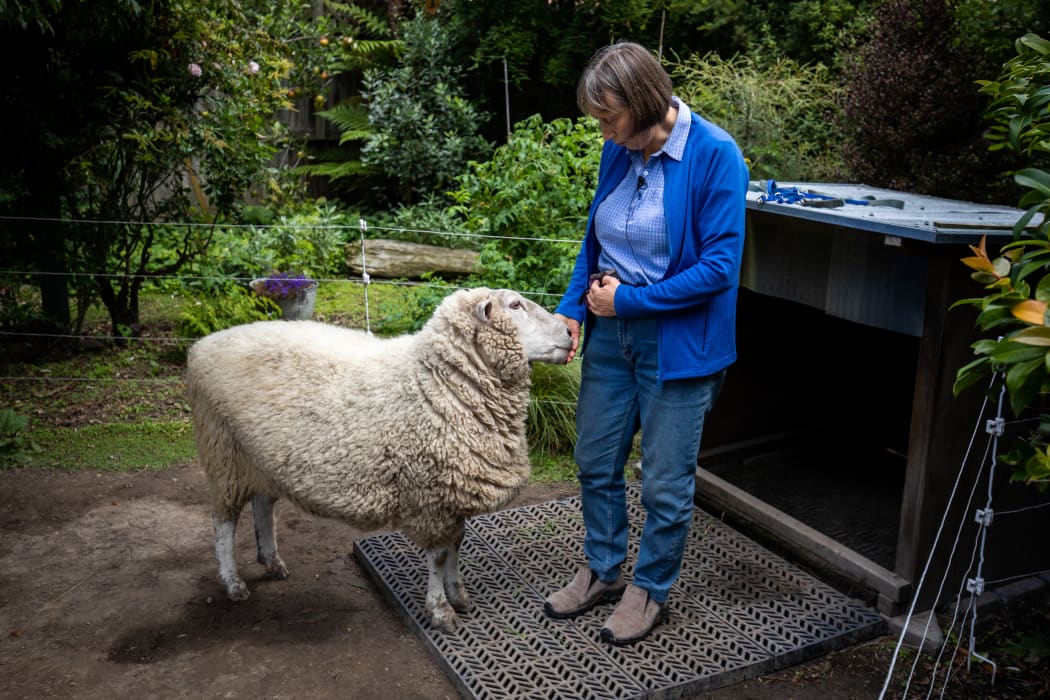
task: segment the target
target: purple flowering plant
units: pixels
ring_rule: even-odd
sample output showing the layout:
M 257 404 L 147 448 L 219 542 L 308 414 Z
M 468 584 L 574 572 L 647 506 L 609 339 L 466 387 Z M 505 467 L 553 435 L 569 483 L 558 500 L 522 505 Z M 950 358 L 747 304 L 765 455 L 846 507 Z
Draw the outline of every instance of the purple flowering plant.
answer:
M 273 272 L 262 278 L 253 281 L 250 285 L 255 293 L 271 299 L 288 299 L 300 297 L 309 289 L 316 284 L 316 281 L 301 273 L 281 273 Z

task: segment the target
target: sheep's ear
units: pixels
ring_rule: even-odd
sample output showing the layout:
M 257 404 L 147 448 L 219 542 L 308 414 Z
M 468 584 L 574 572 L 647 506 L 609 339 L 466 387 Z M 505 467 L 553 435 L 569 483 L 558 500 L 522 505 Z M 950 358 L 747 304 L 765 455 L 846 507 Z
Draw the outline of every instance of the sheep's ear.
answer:
M 479 320 L 486 323 L 489 321 L 492 311 L 493 303 L 491 299 L 486 299 L 480 302 L 479 302 L 476 308 L 476 315 Z

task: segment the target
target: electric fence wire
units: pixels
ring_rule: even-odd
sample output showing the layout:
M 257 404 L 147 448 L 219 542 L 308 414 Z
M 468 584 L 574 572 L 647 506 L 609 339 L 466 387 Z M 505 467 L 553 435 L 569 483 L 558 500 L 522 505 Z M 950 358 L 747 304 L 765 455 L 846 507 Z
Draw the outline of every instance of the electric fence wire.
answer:
M 373 336 L 368 289 L 371 284 L 379 284 L 441 290 L 459 290 L 461 286 L 423 282 L 409 282 L 390 280 L 374 281 L 368 271 L 365 253 L 365 233 L 371 231 L 382 231 L 403 234 L 408 233 L 484 239 L 495 239 L 549 243 L 579 243 L 575 240 L 496 235 L 369 225 L 362 217 L 357 225 L 315 224 L 296 225 L 295 228 L 355 230 L 360 234 L 362 270 L 361 280 L 346 278 L 316 278 L 317 283 L 361 285 L 363 289 L 366 333 Z M 88 341 L 113 341 L 147 343 L 187 343 L 195 341 L 197 337 L 89 335 L 23 332 L 0 330 L 0 337 Z M 16 376 L 0 376 L 0 382 L 90 382 L 174 383 L 182 380 L 171 378 Z M 183 282 L 235 282 L 248 284 L 253 278 L 199 275 L 195 276 L 142 274 L 136 276 L 150 282 L 176 281 Z M 60 276 L 72 278 L 98 278 L 102 279 L 123 278 L 127 275 L 116 273 L 62 272 L 15 270 L 0 270 L 0 276 L 20 277 L 35 276 Z M 0 221 L 77 224 L 118 225 L 143 225 L 143 222 L 108 220 L 82 220 L 59 218 L 0 216 Z M 289 228 L 288 224 L 259 225 L 253 224 L 214 224 L 218 227 L 241 229 Z M 209 227 L 213 224 L 189 222 L 166 222 L 162 225 L 182 227 Z M 525 296 L 540 297 L 560 297 L 559 293 L 529 292 Z M 539 403 L 574 407 L 574 403 L 537 399 Z
M 940 698 L 944 695 L 950 680 L 953 660 L 958 657 L 964 634 L 955 634 L 956 624 L 962 631 L 969 621 L 970 630 L 967 666 L 974 657 L 993 665 L 993 683 L 995 662 L 975 653 L 977 608 L 976 601 L 982 586 L 1050 573 L 1050 570 L 1002 578 L 985 582 L 980 576 L 983 570 L 987 524 L 979 529 L 965 574 L 970 573 L 977 561 L 977 575 L 969 580 L 964 576 L 957 592 L 951 620 L 932 668 L 926 697 L 930 698 L 937 685 L 939 670 L 950 640 L 955 639 L 955 645 L 945 664 L 944 676 L 940 683 Z M 365 232 L 369 231 L 552 243 L 578 243 L 578 240 L 511 236 L 370 225 L 362 218 L 356 224 L 295 224 L 295 228 L 357 231 L 361 242 L 362 274 L 360 281 L 346 278 L 319 278 L 317 282 L 361 284 L 364 290 L 365 330 L 372 334 L 367 286 L 375 283 L 368 272 L 365 257 Z M 986 397 L 963 459 L 902 627 L 879 698 L 885 698 L 904 644 L 905 638 L 922 592 L 977 436 L 980 423 L 989 402 Z M 0 331 L 0 336 L 37 338 L 163 342 L 192 342 L 196 338 L 91 336 Z M 125 378 L 0 376 L 1 381 L 91 382 L 142 382 L 174 383 L 181 380 L 174 378 Z M 919 644 L 920 648 L 926 643 L 966 522 L 965 516 L 961 521 Z M 994 449 L 998 434 L 985 447 L 985 454 L 974 478 L 963 513 L 969 512 L 986 462 L 991 454 L 992 465 L 988 478 L 988 493 L 985 512 L 990 514 L 995 464 Z M 148 222 L 31 217 L 0 216 L 0 221 L 127 226 L 142 226 Z M 250 282 L 251 278 L 235 278 L 215 276 L 181 276 L 144 274 L 137 276 L 148 281 L 177 280 L 183 282 Z M 253 230 L 289 228 L 290 224 L 215 224 L 188 222 L 164 222 L 160 225 L 179 227 L 211 227 Z M 36 276 L 57 275 L 69 277 L 124 278 L 123 274 L 0 270 L 0 276 Z M 384 281 L 377 282 L 388 285 L 454 289 L 459 287 L 422 282 Z M 919 657 L 917 653 L 908 674 L 902 698 L 906 698 L 916 673 Z M 1050 506 L 1044 503 L 997 513 L 1000 517 Z M 972 593 L 959 619 L 964 587 Z M 1001 428 L 1004 424 L 1001 393 L 996 421 Z M 543 403 L 572 406 L 570 402 L 542 400 Z M 534 293 L 533 296 L 560 296 L 552 293 Z M 1024 419 L 1009 424 L 1028 422 L 1035 419 Z
M 994 684 L 999 664 L 977 651 L 978 600 L 990 585 L 1048 574 L 1050 570 L 1039 571 L 991 580 L 983 579 L 988 530 L 994 518 L 1024 513 L 1047 507 L 1049 502 L 997 512 L 993 511 L 998 445 L 1007 423 L 1002 415 L 1006 389 L 1001 382 L 995 418 L 985 420 L 985 415 L 990 402 L 987 396 L 979 411 L 978 419 L 947 503 L 927 561 L 915 590 L 910 608 L 902 626 L 879 699 L 885 698 L 918 602 L 922 597 L 927 576 L 954 502 L 982 421 L 990 438 L 985 445 L 984 454 L 973 477 L 966 503 L 958 512 L 962 514 L 936 594 L 932 601 L 918 646 L 920 652 L 928 640 L 931 626 L 943 601 L 942 597 L 963 532 L 968 523 L 967 515 L 973 511 L 975 521 L 979 526 L 975 534 L 968 564 L 963 571 L 940 647 L 932 662 L 925 696 L 928 700 L 939 689 L 938 697 L 943 698 L 951 684 L 953 673 L 961 664 L 957 660 L 964 651 L 968 672 L 974 660 L 987 664 L 991 669 L 990 684 Z M 906 700 L 913 684 L 921 654 L 915 653 L 900 699 Z M 987 478 L 987 492 L 983 508 L 972 511 L 977 487 Z M 991 378 L 991 387 L 1002 380 L 1000 373 Z
M 970 594 L 965 611 L 960 622 L 960 632 L 964 631 L 969 620 L 970 632 L 967 648 L 967 670 L 971 665 L 971 660 L 976 657 L 992 666 L 991 684 L 994 684 L 997 666 L 994 661 L 975 652 L 976 636 L 975 631 L 978 614 L 977 600 L 984 589 L 985 583 L 981 577 L 984 561 L 987 529 L 991 522 L 991 503 L 993 495 L 998 443 L 1004 422 L 1002 416 L 1003 402 L 1005 395 L 1005 386 L 1001 386 L 996 417 L 986 423 L 986 432 L 993 436 L 987 445 L 985 459 L 989 461 L 987 497 L 985 510 L 978 510 L 976 520 L 981 526 L 976 535 L 970 562 L 962 579 L 956 596 L 952 622 L 945 634 L 945 640 L 932 671 L 927 699 L 931 696 L 936 684 L 938 665 L 948 642 L 953 636 L 964 587 Z M 946 664 L 939 697 L 943 697 L 949 685 L 954 661 L 958 657 L 964 636 L 960 633 L 954 636 L 956 640 L 953 651 Z M 962 512 L 969 513 L 973 495 L 983 473 L 984 461 L 982 461 L 981 468 L 974 478 L 970 501 Z M 973 578 L 968 577 L 977 561 L 977 571 Z M 939 601 L 934 601 L 935 610 Z
M 979 410 L 977 422 L 972 433 L 949 496 L 937 530 L 930 547 L 930 551 L 917 584 L 916 584 L 909 609 L 901 628 L 899 637 L 893 652 L 889 668 L 878 700 L 883 700 L 886 696 L 906 636 L 917 605 L 922 593 L 933 563 L 935 553 L 944 533 L 951 507 L 955 500 L 964 473 L 976 440 L 981 422 L 989 402 L 986 396 Z M 945 566 L 945 575 L 941 580 L 935 600 L 939 599 L 944 588 L 951 561 L 957 548 L 962 529 L 962 519 L 949 557 L 949 564 Z M 923 631 L 920 648 L 927 638 L 934 618 L 932 609 Z M 906 697 L 916 665 L 913 661 L 912 669 L 908 677 L 908 684 L 902 697 Z M 994 375 L 991 381 L 993 387 L 996 378 Z M 972 502 L 973 492 L 972 489 L 970 498 Z
M 360 224 L 308 224 L 304 223 L 248 224 L 188 222 L 154 222 L 105 220 L 11 216 L 0 216 L 0 221 L 13 221 L 35 223 L 86 224 L 97 225 L 128 226 L 164 226 L 180 228 L 220 228 L 254 230 L 281 229 L 343 230 L 348 231 L 360 229 Z M 458 232 L 400 227 L 369 225 L 372 230 L 400 233 L 425 234 L 457 237 L 555 243 L 579 243 L 579 240 L 518 236 L 505 236 L 494 234 L 484 234 L 469 232 Z

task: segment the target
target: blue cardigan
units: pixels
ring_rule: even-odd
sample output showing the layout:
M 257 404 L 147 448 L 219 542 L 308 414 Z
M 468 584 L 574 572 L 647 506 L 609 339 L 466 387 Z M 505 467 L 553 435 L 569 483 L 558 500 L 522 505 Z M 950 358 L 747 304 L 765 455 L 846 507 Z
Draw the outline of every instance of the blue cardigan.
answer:
M 645 287 L 618 286 L 614 301 L 617 315 L 624 318 L 659 316 L 658 380 L 666 380 L 705 376 L 724 369 L 736 360 L 735 327 L 737 293 L 744 238 L 748 169 L 737 144 L 727 132 L 693 112 L 688 137 L 681 162 L 665 156 L 663 164 L 665 175 L 664 203 L 671 261 L 663 280 Z M 626 175 L 630 167 L 626 149 L 609 140 L 603 147 L 596 193 L 591 205 L 586 233 L 566 292 L 557 308 L 557 312 L 586 324 L 593 318 L 581 301 L 590 274 L 597 271 L 600 246 L 595 233 L 594 218 L 597 207 Z

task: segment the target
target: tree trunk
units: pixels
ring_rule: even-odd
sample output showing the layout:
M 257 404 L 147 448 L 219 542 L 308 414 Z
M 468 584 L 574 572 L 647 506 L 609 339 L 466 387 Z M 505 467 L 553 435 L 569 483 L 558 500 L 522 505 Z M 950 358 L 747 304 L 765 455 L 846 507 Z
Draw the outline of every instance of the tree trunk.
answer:
M 60 212 L 58 198 L 46 196 L 34 196 L 27 208 L 31 216 L 46 220 L 24 223 L 30 229 L 19 237 L 31 246 L 28 258 L 32 259 L 34 269 L 40 272 L 39 281 L 43 314 L 51 326 L 64 331 L 69 328 L 71 319 L 68 286 L 68 268 L 65 253 L 65 241 L 67 236 L 60 223 L 48 220 L 57 218 Z M 50 183 L 43 189 L 52 190 Z

